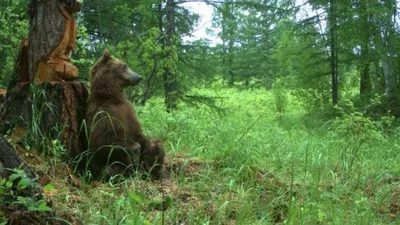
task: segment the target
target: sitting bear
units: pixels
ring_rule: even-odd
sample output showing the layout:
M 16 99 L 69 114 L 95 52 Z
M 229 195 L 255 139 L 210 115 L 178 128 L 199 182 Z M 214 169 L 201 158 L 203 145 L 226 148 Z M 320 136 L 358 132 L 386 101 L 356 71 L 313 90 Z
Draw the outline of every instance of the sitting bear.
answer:
M 151 141 L 144 135 L 131 103 L 127 99 L 123 91 L 124 87 L 137 85 L 141 81 L 141 76 L 134 72 L 122 61 L 110 55 L 109 51 L 105 50 L 102 57 L 92 66 L 90 73 L 91 91 L 88 102 L 88 107 L 86 116 L 86 120 L 89 130 L 89 168 L 92 174 L 95 179 L 105 178 L 118 174 L 125 176 L 129 176 L 136 170 L 140 169 L 149 174 L 156 179 L 160 177 L 165 153 L 160 143 L 156 141 Z

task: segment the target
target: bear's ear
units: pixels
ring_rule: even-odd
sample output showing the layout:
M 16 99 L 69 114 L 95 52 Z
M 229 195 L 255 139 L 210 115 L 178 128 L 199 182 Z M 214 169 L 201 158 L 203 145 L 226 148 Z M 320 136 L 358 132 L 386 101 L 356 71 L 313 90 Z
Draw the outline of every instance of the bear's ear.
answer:
M 111 55 L 108 49 L 105 49 L 103 53 L 103 59 L 108 60 L 111 58 Z

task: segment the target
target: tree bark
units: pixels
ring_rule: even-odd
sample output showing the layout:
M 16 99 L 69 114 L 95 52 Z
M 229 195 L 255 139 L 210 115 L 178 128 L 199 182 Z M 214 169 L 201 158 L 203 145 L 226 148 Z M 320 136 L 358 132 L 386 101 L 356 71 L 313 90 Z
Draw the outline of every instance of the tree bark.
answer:
M 8 179 L 13 172 L 7 169 L 23 168 L 28 177 L 33 178 L 35 174 L 26 166 L 21 164 L 21 160 L 13 147 L 1 136 L 8 131 L 12 131 L 12 128 L 19 127 L 25 128 L 29 132 L 36 131 L 36 139 L 42 144 L 51 144 L 51 140 L 60 140 L 64 145 L 70 156 L 74 157 L 86 149 L 84 135 L 81 135 L 81 125 L 86 113 L 86 104 L 88 93 L 86 86 L 79 82 L 47 82 L 37 83 L 33 82 L 39 63 L 46 63 L 50 54 L 58 47 L 62 38 L 67 37 L 74 42 L 74 35 L 65 36 L 66 24 L 66 18 L 62 15 L 59 6 L 68 1 L 50 0 L 44 1 L 30 0 L 29 10 L 30 14 L 30 28 L 28 40 L 24 41 L 17 59 L 15 68 L 8 86 L 6 95 L 2 94 L 3 98 L 0 102 L 0 174 L 2 178 Z M 16 185 L 18 180 L 13 182 L 13 187 L 2 187 L 6 192 L 0 195 L 0 210 L 7 218 L 7 224 L 66 224 L 66 222 L 56 221 L 54 212 L 34 212 L 27 210 L 24 204 L 15 204 L 18 196 L 33 198 L 34 202 L 42 200 L 42 193 L 39 185 L 35 185 L 20 191 Z M 68 45 L 62 53 L 67 53 L 73 44 Z M 69 57 L 64 57 L 67 61 Z
M 336 105 L 338 101 L 338 63 L 337 42 L 336 19 L 335 0 L 330 0 L 329 2 L 328 23 L 329 27 L 330 43 L 330 60 L 331 74 L 332 96 L 332 105 Z
M 395 97 L 396 78 L 392 71 L 388 62 L 384 61 L 382 63 L 382 67 L 385 80 L 385 94 L 386 98 L 390 103 Z
M 88 96 L 88 91 L 86 85 L 80 82 L 45 82 L 38 84 L 28 82 L 24 83 L 18 83 L 13 90 L 8 91 L 5 108 L 0 116 L 1 121 L 4 121 L 0 128 L 1 134 L 14 127 L 33 128 L 38 127 L 41 135 L 49 140 L 61 139 L 61 141 L 71 157 L 74 157 L 86 150 L 85 140 L 83 135 L 84 130 L 81 131 L 81 126 L 86 114 L 86 104 Z
M 4 102 L 0 106 L 0 133 L 2 134 L 16 126 L 26 128 L 32 132 L 32 128 L 39 128 L 37 135 L 48 140 L 60 139 L 68 151 L 70 156 L 74 157 L 86 149 L 79 132 L 86 112 L 86 103 L 88 95 L 88 91 L 85 85 L 79 82 L 45 82 L 37 84 L 33 82 L 34 78 L 38 72 L 37 68 L 40 63 L 48 64 L 49 56 L 56 57 L 60 57 L 68 63 L 70 50 L 74 47 L 75 39 L 75 27 L 73 23 L 72 13 L 80 10 L 80 4 L 74 1 L 64 0 L 49 0 L 45 1 L 33 0 L 29 0 L 29 6 L 30 20 L 29 39 L 24 41 L 20 50 L 16 65 L 7 89 L 7 94 Z
M 235 26 L 232 24 L 234 19 L 233 16 L 232 8 L 228 3 L 224 5 L 224 7 L 222 11 L 222 28 L 224 45 L 223 46 L 224 50 L 223 63 L 226 67 L 226 71 L 228 71 L 228 86 L 232 88 L 235 82 L 235 75 L 233 70 L 234 44 L 234 38 Z M 227 47 L 225 47 L 225 42 L 227 42 Z
M 29 41 L 28 54 L 29 58 L 28 62 L 29 66 L 29 80 L 33 81 L 39 63 L 47 61 L 50 54 L 58 45 L 63 38 L 66 21 L 60 11 L 60 1 L 56 0 L 41 1 L 37 0 L 30 0 L 30 12 L 29 27 L 30 25 L 29 34 Z
M 1 113 L 4 107 L 5 103 L 6 95 L 6 91 L 4 90 L 0 90 L 0 116 L 1 114 Z
M 399 103 L 395 103 L 397 90 L 396 79 L 396 74 L 394 71 L 395 59 L 397 54 L 394 47 L 392 47 L 396 45 L 395 35 L 396 37 L 396 18 L 397 12 L 396 1 L 390 0 L 385 2 L 385 6 L 393 13 L 387 15 L 386 21 L 387 26 L 384 33 L 385 40 L 383 40 L 384 45 L 386 50 L 382 55 L 382 66 L 384 77 L 385 93 L 386 99 L 392 107 L 397 108 Z
M 168 20 L 166 39 L 166 45 L 168 50 L 167 55 L 167 62 L 165 67 L 164 80 L 165 103 L 168 112 L 177 109 L 177 85 L 176 74 L 175 61 L 174 63 L 175 57 L 175 33 L 175 5 L 174 0 L 167 0 L 167 22 Z
M 361 48 L 360 71 L 360 95 L 362 99 L 368 102 L 370 100 L 372 91 L 372 84 L 370 70 L 370 48 L 369 43 L 371 34 L 370 29 L 369 21 L 370 17 L 368 11 L 368 4 L 367 0 L 360 0 L 360 8 L 361 30 Z

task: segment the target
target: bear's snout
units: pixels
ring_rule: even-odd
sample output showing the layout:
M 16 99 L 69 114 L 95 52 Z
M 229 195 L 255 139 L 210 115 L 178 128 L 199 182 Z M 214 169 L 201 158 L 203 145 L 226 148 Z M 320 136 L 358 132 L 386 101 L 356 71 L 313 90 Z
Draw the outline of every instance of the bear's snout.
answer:
M 131 85 L 135 85 L 139 83 L 142 79 L 142 78 L 143 77 L 138 74 L 132 71 L 128 71 L 130 72 L 129 78 L 128 78 Z

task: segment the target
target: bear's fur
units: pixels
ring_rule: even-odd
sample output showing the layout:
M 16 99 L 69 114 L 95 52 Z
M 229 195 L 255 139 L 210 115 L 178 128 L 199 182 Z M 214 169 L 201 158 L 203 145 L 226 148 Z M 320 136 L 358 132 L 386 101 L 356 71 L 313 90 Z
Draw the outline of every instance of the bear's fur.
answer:
M 159 178 L 164 160 L 164 151 L 160 143 L 154 141 L 150 141 L 143 133 L 139 122 L 131 104 L 127 99 L 123 91 L 124 87 L 137 85 L 141 79 L 139 75 L 130 70 L 126 63 L 110 55 L 109 51 L 105 50 L 102 57 L 94 64 L 90 71 L 91 93 L 89 97 L 87 114 L 86 119 L 90 133 L 89 140 L 89 149 L 90 155 L 89 168 L 94 178 L 99 179 L 107 172 L 109 177 L 120 173 L 125 176 L 132 174 L 132 172 L 138 169 L 142 169 L 147 172 L 154 178 Z

